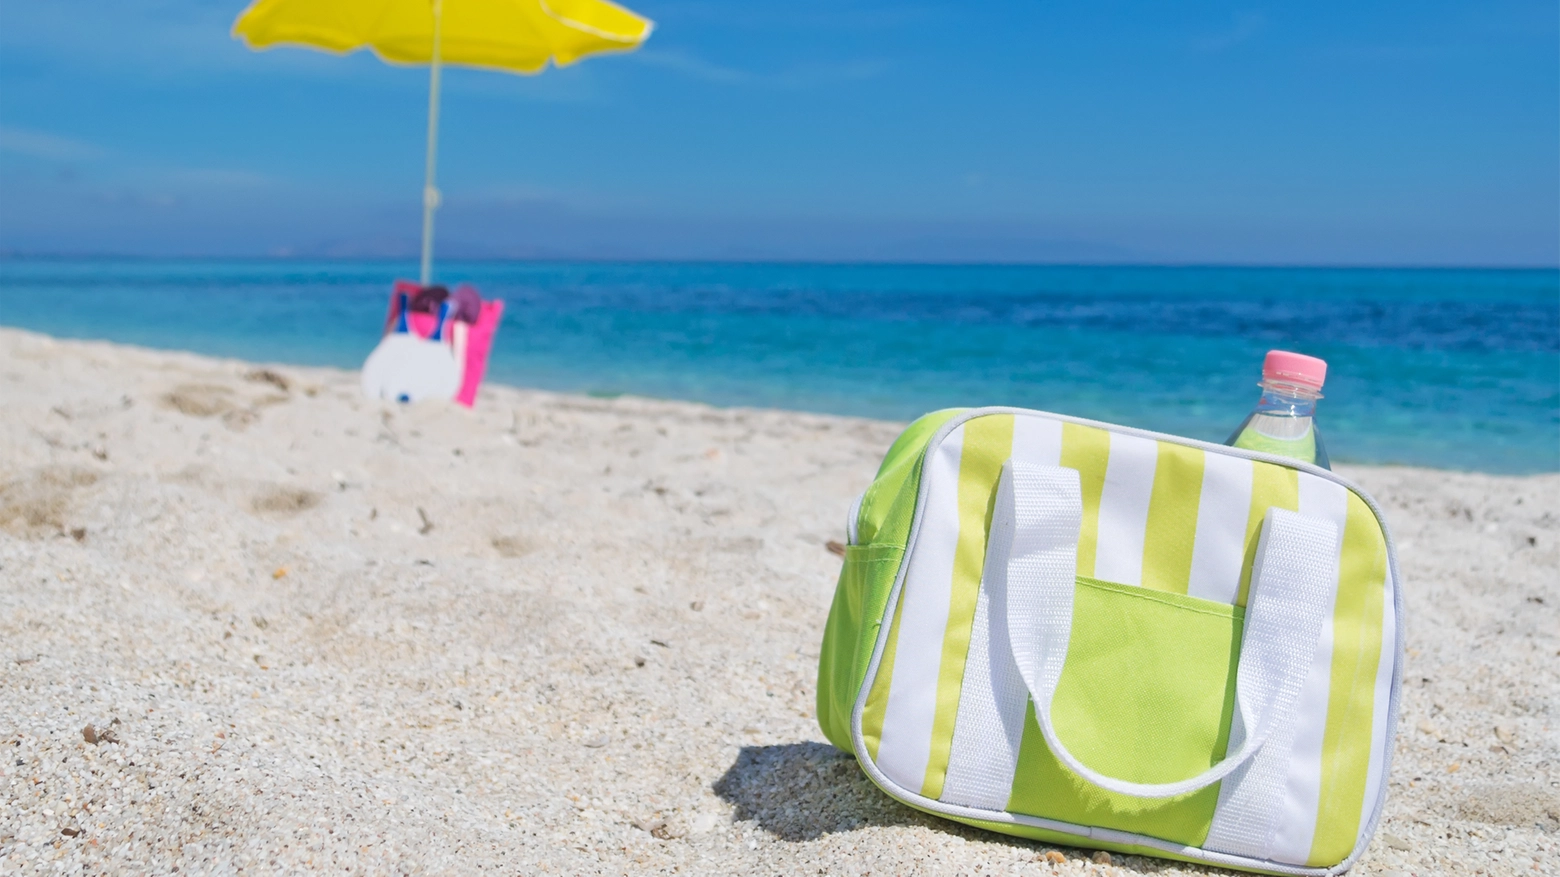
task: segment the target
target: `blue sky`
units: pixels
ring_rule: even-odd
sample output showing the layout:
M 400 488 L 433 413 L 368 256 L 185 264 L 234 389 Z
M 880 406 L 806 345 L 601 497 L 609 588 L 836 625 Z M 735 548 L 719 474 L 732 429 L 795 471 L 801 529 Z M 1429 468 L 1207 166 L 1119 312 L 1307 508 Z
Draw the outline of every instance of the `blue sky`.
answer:
M 633 6 L 659 24 L 643 50 L 529 77 L 459 70 L 447 75 L 441 161 L 440 254 L 462 256 L 1403 265 L 1556 265 L 1560 259 L 1560 27 L 1554 2 L 1395 3 L 926 3 L 643 0 Z M 0 252 L 174 255 L 407 255 L 418 246 L 426 71 L 290 48 L 251 54 L 227 35 L 244 3 L 225 0 L 0 0 Z

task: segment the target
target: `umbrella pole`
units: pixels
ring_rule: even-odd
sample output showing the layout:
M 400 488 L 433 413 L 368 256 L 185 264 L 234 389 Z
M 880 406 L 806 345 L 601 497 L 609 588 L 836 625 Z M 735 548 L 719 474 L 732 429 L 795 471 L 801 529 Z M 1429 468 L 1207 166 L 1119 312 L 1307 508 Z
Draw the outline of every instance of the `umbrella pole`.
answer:
M 432 254 L 434 223 L 434 213 L 440 204 L 441 196 L 435 184 L 435 174 L 437 159 L 438 127 L 441 71 L 441 24 L 442 0 L 432 0 L 433 24 L 433 37 L 430 70 L 430 87 L 425 176 L 425 185 L 423 193 L 423 219 L 420 280 L 421 286 L 428 286 L 432 278 Z

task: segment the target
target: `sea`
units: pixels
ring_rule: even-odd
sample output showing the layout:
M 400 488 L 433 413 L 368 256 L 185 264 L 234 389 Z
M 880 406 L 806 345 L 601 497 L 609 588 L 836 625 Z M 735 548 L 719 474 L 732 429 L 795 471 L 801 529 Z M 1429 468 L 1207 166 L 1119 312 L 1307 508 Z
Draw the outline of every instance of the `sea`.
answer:
M 438 265 L 440 283 L 470 283 L 507 306 L 490 361 L 489 381 L 604 397 L 624 394 L 905 421 L 938 408 L 1001 405 L 1036 408 L 1213 441 L 1224 441 L 1256 401 L 1262 357 L 1272 347 L 1324 357 L 1330 367 L 1317 422 L 1334 461 L 1516 474 L 1560 471 L 1560 272 L 1553 270 L 1442 270 L 1192 267 L 451 261 Z M 416 265 L 399 261 L 40 259 L 0 258 L 0 323 L 63 337 L 98 339 L 257 361 L 356 368 L 376 344 L 393 280 L 415 276 Z

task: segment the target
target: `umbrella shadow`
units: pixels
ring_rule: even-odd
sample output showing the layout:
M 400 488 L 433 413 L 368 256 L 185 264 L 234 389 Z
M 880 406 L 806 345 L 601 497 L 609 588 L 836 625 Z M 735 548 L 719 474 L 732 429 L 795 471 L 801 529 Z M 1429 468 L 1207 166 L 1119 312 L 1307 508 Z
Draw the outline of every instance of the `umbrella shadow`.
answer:
M 824 743 L 808 742 L 742 748 L 735 762 L 713 786 L 714 793 L 735 807 L 736 820 L 750 821 L 784 841 L 810 841 L 829 834 L 871 826 L 900 826 L 921 825 L 962 834 L 964 827 L 927 816 L 888 797 L 863 774 L 852 756 Z

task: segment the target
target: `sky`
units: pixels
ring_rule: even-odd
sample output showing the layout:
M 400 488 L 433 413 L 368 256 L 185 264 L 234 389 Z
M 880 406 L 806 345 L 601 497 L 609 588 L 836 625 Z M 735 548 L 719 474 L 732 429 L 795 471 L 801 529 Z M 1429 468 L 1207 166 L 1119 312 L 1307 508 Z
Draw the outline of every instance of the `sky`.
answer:
M 643 49 L 526 77 L 457 68 L 446 73 L 440 163 L 439 253 L 462 257 L 1211 264 L 1556 266 L 1560 259 L 1560 15 L 1553 0 L 1345 3 L 921 2 L 641 0 L 631 6 L 658 25 Z M 388 66 L 367 53 L 341 57 L 292 47 L 252 53 L 228 35 L 243 0 L 0 0 L 0 253 L 30 255 L 403 257 L 418 250 L 427 86 L 426 69 Z

